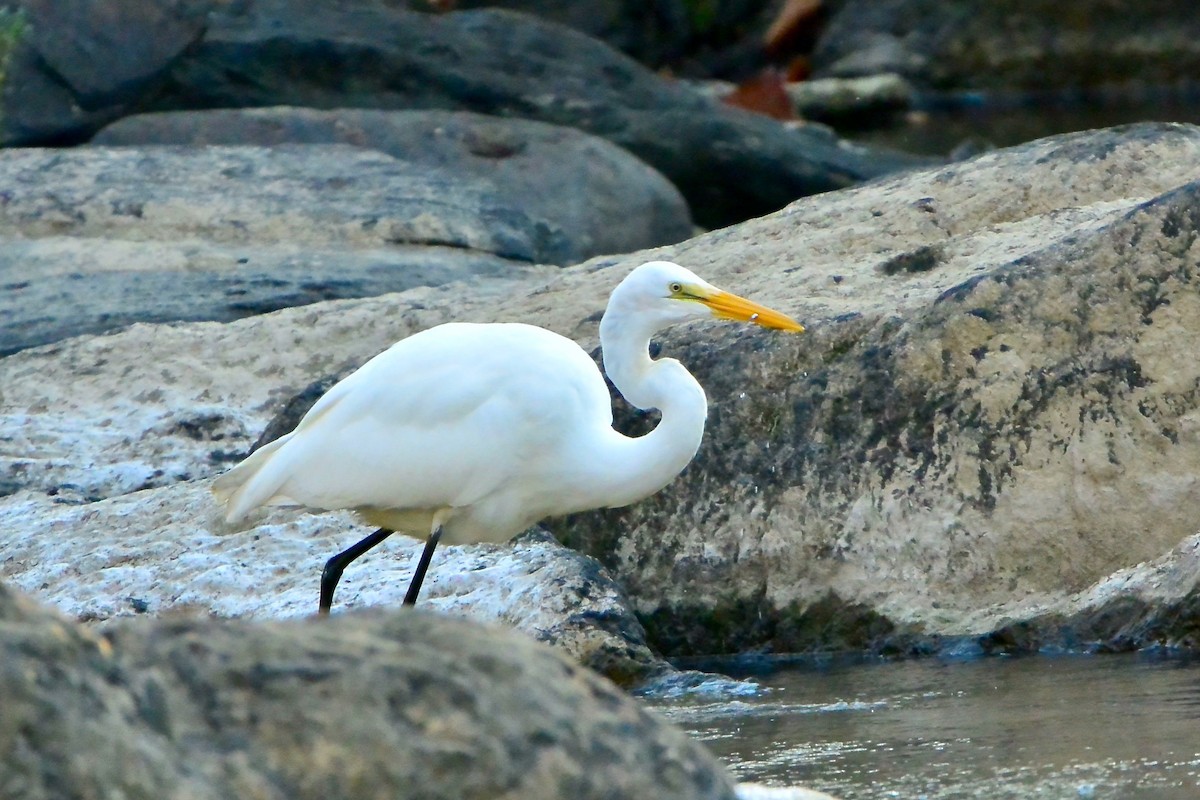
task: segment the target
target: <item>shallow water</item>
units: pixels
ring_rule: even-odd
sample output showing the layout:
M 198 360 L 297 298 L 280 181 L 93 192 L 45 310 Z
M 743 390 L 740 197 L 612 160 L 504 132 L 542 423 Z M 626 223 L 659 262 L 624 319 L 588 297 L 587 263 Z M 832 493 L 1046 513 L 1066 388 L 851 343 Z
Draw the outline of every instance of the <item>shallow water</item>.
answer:
M 933 660 L 794 668 L 754 677 L 761 690 L 752 694 L 698 692 L 667 700 L 651 700 L 649 704 L 704 741 L 742 780 L 822 789 L 846 800 L 889 798 L 989 798 L 1095 798 L 1099 800 L 1195 800 L 1200 797 L 1200 662 L 1109 655 L 1014 658 L 943 662 Z
M 859 131 L 842 131 L 851 138 L 861 143 L 886 147 L 917 154 L 944 156 L 965 143 L 973 143 L 973 150 L 1009 146 L 1051 135 L 1149 121 L 1200 123 L 1200 90 L 1193 90 L 1182 96 L 1169 96 L 1137 102 L 1098 102 L 1012 104 L 1001 102 L 934 110 L 919 111 L 893 118 L 892 124 Z

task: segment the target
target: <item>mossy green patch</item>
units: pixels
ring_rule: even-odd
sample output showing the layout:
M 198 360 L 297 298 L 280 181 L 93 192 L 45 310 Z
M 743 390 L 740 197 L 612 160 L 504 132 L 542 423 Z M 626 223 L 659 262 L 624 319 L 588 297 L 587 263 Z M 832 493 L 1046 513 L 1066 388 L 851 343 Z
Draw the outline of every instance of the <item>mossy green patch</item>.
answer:
M 8 68 L 13 54 L 28 34 L 30 27 L 23 10 L 0 9 L 0 98 L 2 98 L 6 84 Z M 0 103 L 0 125 L 3 121 L 3 107 Z

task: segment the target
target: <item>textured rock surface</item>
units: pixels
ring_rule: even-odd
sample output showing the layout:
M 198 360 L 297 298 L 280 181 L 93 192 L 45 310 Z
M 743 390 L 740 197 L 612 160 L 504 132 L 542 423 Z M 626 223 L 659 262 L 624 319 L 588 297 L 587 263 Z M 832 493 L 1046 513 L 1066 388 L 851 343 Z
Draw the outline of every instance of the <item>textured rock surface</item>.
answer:
M 358 0 L 334 8 L 282 0 L 249 0 L 215 12 L 203 39 L 173 66 L 167 85 L 153 99 L 152 110 L 288 105 L 322 108 L 348 107 L 449 109 L 525 118 L 578 128 L 617 143 L 666 175 L 688 199 L 695 220 L 707 228 L 725 225 L 779 208 L 798 197 L 841 187 L 900 168 L 907 162 L 846 144 L 811 128 L 792 130 L 769 119 L 723 107 L 664 80 L 627 57 L 576 31 L 517 13 L 489 9 L 430 15 Z
M 795 204 L 783 212 L 653 252 L 686 264 L 715 282 L 796 315 L 811 326 L 802 338 L 713 323 L 682 328 L 663 337 L 663 353 L 680 357 L 707 387 L 711 411 L 706 439 L 696 462 L 664 492 L 629 509 L 588 514 L 550 524 L 557 537 L 599 557 L 628 589 L 655 644 L 674 653 L 776 648 L 901 646 L 925 636 L 982 635 L 1058 606 L 1122 569 L 1163 556 L 1196 532 L 1198 453 L 1195 431 L 1198 332 L 1194 263 L 1200 130 L 1189 126 L 1147 125 L 1057 138 Z M 425 288 L 375 299 L 318 304 L 220 325 L 148 326 L 17 354 L 0 361 L 4 478 L 12 487 L 49 488 L 76 483 L 85 495 L 101 497 L 210 474 L 246 450 L 281 407 L 312 382 L 369 357 L 400 336 L 446 320 L 536 320 L 591 347 L 607 292 L 646 253 L 582 264 L 511 294 L 494 281 L 478 280 L 468 297 L 451 287 Z M 621 425 L 644 430 L 647 421 L 622 410 Z
M 211 620 L 136 620 L 97 633 L 69 623 L 0 585 L 0 794 L 34 800 L 66 797 L 195 798 L 246 797 L 333 798 L 390 797 L 455 798 L 734 798 L 733 786 L 718 763 L 697 744 L 641 708 L 614 686 L 521 636 L 419 611 L 284 623 L 256 624 Z
M 483 183 L 495 202 L 522 213 L 542 231 L 538 260 L 563 265 L 579 262 L 593 255 L 625 252 L 681 241 L 694 233 L 686 202 L 669 181 L 623 149 L 577 130 L 527 120 L 507 119 L 463 112 L 275 108 L 267 109 L 229 109 L 137 115 L 119 121 L 101 131 L 92 142 L 104 145 L 183 144 L 195 145 L 274 145 L 292 143 L 342 143 L 378 150 L 400 160 Z
M 913 632 L 972 635 L 1011 621 L 1010 612 L 1025 601 L 1059 601 L 1122 568 L 1159 556 L 1196 531 L 1200 494 L 1200 442 L 1197 438 L 1200 319 L 1195 280 L 1196 207 L 1200 207 L 1200 139 L 1195 128 L 1147 126 L 1049 140 L 791 208 L 738 230 L 742 244 L 786 226 L 796 237 L 773 252 L 774 278 L 800 296 L 817 324 L 807 343 L 780 342 L 765 351 L 697 344 L 684 357 L 717 401 L 702 455 L 681 481 L 636 508 L 585 517 L 555 528 L 567 542 L 602 556 L 628 588 L 667 653 L 749 648 L 878 647 Z M 720 233 L 707 238 L 706 255 L 722 259 Z
M 1082 0 L 1068 4 L 1049 2 L 966 0 L 832 0 L 830 19 L 813 57 L 819 75 L 859 76 L 895 70 L 923 85 L 942 89 L 993 88 L 1041 91 L 1126 83 L 1165 84 L 1193 80 L 1200 65 L 1200 20 L 1189 0 L 1153 0 L 1139 5 L 1136 14 L 1107 0 Z
M 187 482 L 88 504 L 66 504 L 36 493 L 17 494 L 0 506 L 0 580 L 31 593 L 73 617 L 93 621 L 143 614 L 158 616 L 207 615 L 269 619 L 314 615 L 320 575 L 326 559 L 370 532 L 344 514 L 305 514 L 281 509 L 238 526 L 226 525 L 204 482 Z M 647 646 L 644 632 L 616 583 L 595 560 L 565 548 L 543 533 L 527 535 L 511 546 L 439 547 L 422 593 L 421 607 L 519 629 L 624 685 L 669 669 Z M 422 544 L 399 535 L 352 565 L 338 588 L 336 612 L 370 606 L 399 607 Z
M 111 330 L 137 321 L 227 320 L 317 300 L 378 294 L 477 275 L 514 275 L 560 251 L 560 242 L 520 208 L 501 200 L 488 185 L 445 170 L 398 161 L 384 154 L 343 145 L 295 146 L 268 148 L 105 148 L 6 150 L 0 156 L 0 287 L 0 354 L 74 335 Z

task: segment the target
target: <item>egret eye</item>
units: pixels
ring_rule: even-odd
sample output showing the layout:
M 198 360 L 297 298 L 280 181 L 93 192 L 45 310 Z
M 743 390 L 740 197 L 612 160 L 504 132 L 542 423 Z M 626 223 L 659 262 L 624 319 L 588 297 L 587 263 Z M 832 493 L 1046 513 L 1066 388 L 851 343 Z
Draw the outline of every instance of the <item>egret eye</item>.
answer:
M 669 289 L 672 294 L 677 294 L 681 293 L 683 288 L 681 284 L 677 282 L 670 284 Z

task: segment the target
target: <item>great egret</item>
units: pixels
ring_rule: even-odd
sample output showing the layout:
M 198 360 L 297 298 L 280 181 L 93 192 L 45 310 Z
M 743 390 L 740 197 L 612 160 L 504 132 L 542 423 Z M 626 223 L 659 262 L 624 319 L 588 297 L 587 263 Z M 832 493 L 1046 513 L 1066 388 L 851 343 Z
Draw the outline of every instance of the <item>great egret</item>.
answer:
M 655 260 L 635 269 L 613 290 L 599 328 L 607 375 L 629 402 L 642 409 L 660 409 L 661 421 L 651 433 L 631 439 L 614 430 L 610 396 L 595 362 L 572 340 L 527 324 L 443 324 L 401 340 L 331 388 L 290 433 L 265 446 L 216 480 L 212 490 L 227 506 L 227 519 L 233 523 L 261 505 L 301 505 L 318 509 L 352 509 L 378 530 L 327 561 L 321 580 L 319 612 L 327 614 L 344 567 L 395 532 L 427 540 L 403 603 L 414 604 L 436 543 L 503 542 L 545 517 L 596 508 L 625 506 L 659 491 L 684 469 L 699 448 L 708 408 L 703 388 L 675 358 L 650 359 L 650 336 L 665 326 L 702 316 L 747 321 L 769 328 L 799 332 L 804 328 L 787 316 L 717 288 L 677 264 Z

